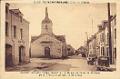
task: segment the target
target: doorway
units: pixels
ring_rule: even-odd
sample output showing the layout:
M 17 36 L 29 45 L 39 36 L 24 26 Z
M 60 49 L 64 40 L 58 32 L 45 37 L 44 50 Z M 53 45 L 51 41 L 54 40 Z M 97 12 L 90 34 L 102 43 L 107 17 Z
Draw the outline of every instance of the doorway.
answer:
M 12 46 L 8 44 L 6 44 L 5 47 L 5 65 L 6 67 L 10 66 L 14 66 L 13 65 L 12 52 Z
M 45 47 L 44 49 L 45 55 L 46 58 L 50 58 L 50 48 L 49 47 Z
M 20 46 L 19 49 L 19 63 L 22 63 L 24 61 L 24 57 L 25 51 L 24 50 L 24 46 Z

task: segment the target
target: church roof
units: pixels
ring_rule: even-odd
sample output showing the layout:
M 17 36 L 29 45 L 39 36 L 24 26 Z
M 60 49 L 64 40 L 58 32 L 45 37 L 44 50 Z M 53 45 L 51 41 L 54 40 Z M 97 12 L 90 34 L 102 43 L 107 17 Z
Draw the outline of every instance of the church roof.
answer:
M 49 35 L 55 37 L 56 39 L 64 43 L 65 42 L 66 42 L 65 36 L 63 35 L 56 35 L 52 34 L 54 35 Z M 39 38 L 40 37 L 44 35 L 45 35 L 47 34 L 42 34 L 38 36 L 32 36 L 31 38 L 31 42 L 33 42 Z
M 39 36 L 32 36 L 31 38 L 31 42 L 35 41 L 38 37 Z
M 66 42 L 65 36 L 63 35 L 55 35 L 56 39 L 57 39 L 62 42 Z
M 52 21 L 48 18 L 44 18 L 46 19 L 42 20 L 42 23 L 52 23 Z
M 49 19 L 48 14 L 47 8 L 46 6 L 45 13 L 45 17 L 42 22 L 43 23 L 51 23 L 53 22 Z

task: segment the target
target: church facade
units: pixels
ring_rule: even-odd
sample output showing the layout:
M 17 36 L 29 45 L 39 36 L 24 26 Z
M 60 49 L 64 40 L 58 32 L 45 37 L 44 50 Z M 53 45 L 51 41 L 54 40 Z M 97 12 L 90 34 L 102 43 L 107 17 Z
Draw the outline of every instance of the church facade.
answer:
M 41 34 L 37 36 L 32 36 L 31 39 L 31 49 L 30 47 L 31 53 L 31 57 L 39 57 L 54 58 L 62 58 L 67 57 L 66 44 L 66 40 L 64 35 L 55 35 L 52 30 L 52 26 L 53 24 L 51 20 L 49 19 L 48 14 L 47 8 L 46 6 L 45 13 L 45 17 L 42 22 L 41 29 Z

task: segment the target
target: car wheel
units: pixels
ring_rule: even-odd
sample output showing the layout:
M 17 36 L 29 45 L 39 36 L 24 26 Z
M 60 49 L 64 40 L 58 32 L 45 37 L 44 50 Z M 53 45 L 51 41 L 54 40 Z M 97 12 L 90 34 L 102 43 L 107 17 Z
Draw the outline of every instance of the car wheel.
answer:
M 101 68 L 97 67 L 97 71 L 100 71 L 100 69 Z

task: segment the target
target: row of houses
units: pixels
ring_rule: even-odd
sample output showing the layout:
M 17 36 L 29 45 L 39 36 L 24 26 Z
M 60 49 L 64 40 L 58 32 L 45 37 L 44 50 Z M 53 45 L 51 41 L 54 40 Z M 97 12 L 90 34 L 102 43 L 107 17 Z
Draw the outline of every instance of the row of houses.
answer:
M 111 64 L 115 64 L 116 62 L 116 15 L 110 17 L 111 27 L 111 38 L 112 52 L 111 56 L 110 57 L 109 48 L 109 28 L 108 21 L 107 20 L 101 21 L 103 22 L 99 25 L 98 26 L 98 31 L 87 40 L 88 50 L 87 56 L 92 55 L 99 57 L 102 56 L 108 56 L 111 60 L 112 58 Z

